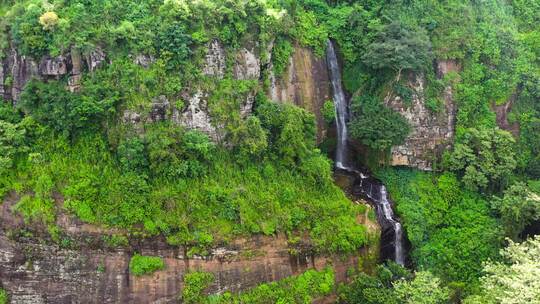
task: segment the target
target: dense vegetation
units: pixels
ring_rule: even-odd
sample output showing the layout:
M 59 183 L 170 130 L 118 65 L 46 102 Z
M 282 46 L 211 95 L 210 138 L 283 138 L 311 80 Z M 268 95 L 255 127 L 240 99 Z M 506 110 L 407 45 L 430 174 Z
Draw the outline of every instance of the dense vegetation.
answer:
M 221 295 L 216 295 L 206 296 L 203 291 L 213 283 L 214 279 L 213 274 L 202 272 L 196 272 L 190 273 L 184 276 L 184 281 L 185 287 L 182 293 L 182 300 L 188 304 L 201 304 L 218 303 L 222 304 L 243 303 L 263 304 L 268 303 L 311 303 L 313 300 L 331 293 L 334 287 L 334 274 L 331 268 L 326 268 L 320 271 L 309 270 L 297 276 L 289 277 L 279 281 L 261 285 L 238 294 L 234 294 L 227 292 Z
M 148 256 L 144 256 L 137 254 L 131 257 L 129 265 L 130 273 L 131 273 L 137 276 L 143 276 L 141 275 L 151 274 L 156 271 L 164 269 L 165 267 L 164 261 L 159 257 Z
M 0 288 L 0 304 L 7 304 L 8 302 L 8 297 L 7 293 L 4 289 Z
M 44 223 L 55 240 L 61 233 L 55 223 L 56 213 L 63 209 L 76 215 L 85 222 L 129 229 L 131 235 L 165 235 L 169 244 L 190 246 L 189 254 L 206 254 L 208 246 L 227 242 L 236 236 L 259 233 L 270 235 L 280 232 L 308 234 L 314 247 L 321 252 L 352 252 L 367 242 L 366 230 L 355 221 L 360 208 L 352 205 L 331 181 L 331 162 L 316 149 L 314 116 L 291 105 L 276 105 L 265 99 L 256 80 L 233 80 L 230 61 L 223 78 L 201 75 L 207 41 L 219 39 L 231 53 L 244 41 L 257 40 L 264 46 L 286 18 L 273 11 L 273 5 L 256 2 L 203 1 L 195 3 L 180 1 L 149 1 L 142 3 L 119 1 L 91 2 L 57 2 L 27 1 L 15 4 L 6 14 L 9 33 L 20 51 L 30 56 L 54 55 L 69 50 L 84 54 L 101 48 L 112 62 L 92 73 L 85 73 L 79 93 L 65 91 L 66 79 L 30 82 L 25 88 L 15 110 L 3 103 L 0 120 L 4 127 L 0 134 L 4 152 L 1 161 L 1 194 L 15 190 L 23 196 L 15 208 L 26 220 Z M 179 111 L 186 105 L 180 92 L 200 88 L 212 92 L 208 98 L 208 107 L 214 123 L 219 126 L 217 143 L 201 132 L 189 130 L 168 121 L 154 121 L 150 119 L 152 99 L 168 98 Z M 122 116 L 123 111 L 136 111 L 149 121 L 143 127 L 125 122 Z M 254 113 L 244 118 L 240 111 L 243 100 L 256 96 Z M 142 54 L 154 57 L 155 61 L 146 68 L 132 62 L 131 54 Z M 64 205 L 59 207 L 53 198 L 58 193 L 64 197 Z M 97 12 L 110 17 L 95 19 Z
M 540 219 L 540 0 L 437 1 L 433 0 L 359 1 L 331 0 L 200 0 L 97 1 L 79 0 L 0 1 L 0 59 L 13 50 L 36 60 L 69 52 L 86 57 L 104 53 L 107 61 L 83 73 L 79 92 L 68 92 L 68 77 L 28 82 L 15 106 L 0 100 L 0 198 L 14 190 L 22 198 L 13 208 L 28 221 L 44 224 L 54 241 L 59 242 L 63 233 L 57 225 L 58 212 L 67 212 L 87 223 L 122 229 L 129 238 L 162 235 L 171 246 L 187 246 L 189 255 L 206 255 L 210 247 L 245 235 L 286 233 L 291 240 L 303 239 L 313 246 L 315 253 L 350 253 L 367 243 L 366 229 L 355 221 L 363 208 L 353 204 L 332 182 L 332 163 L 318 148 L 315 141 L 316 126 L 313 114 L 292 105 L 271 103 L 265 95 L 271 74 L 283 78 L 296 45 L 312 49 L 316 56 L 323 56 L 328 38 L 336 43 L 343 66 L 343 82 L 351 98 L 350 136 L 383 160 L 393 146 L 401 144 L 413 130 L 403 116 L 386 106 L 389 98 L 399 96 L 407 108 L 419 97 L 434 117 L 444 112 L 444 88 L 451 86 L 457 110 L 454 135 L 444 156 L 434 164 L 435 173 L 383 167 L 380 160 L 367 162 L 388 187 L 412 246 L 411 255 L 414 273 L 391 264 L 379 267 L 373 276 L 355 273 L 350 284 L 336 289 L 342 303 L 458 303 L 487 304 L 538 300 L 538 286 L 529 284 L 538 274 L 538 239 L 528 239 L 527 227 Z M 207 273 L 186 274 L 183 298 L 186 303 L 265 303 L 269 302 L 302 303 L 335 290 L 332 271 L 324 270 L 264 285 L 241 294 L 207 298 L 203 293 L 214 279 Z M 180 126 L 172 119 L 154 119 L 153 103 L 166 100 L 170 106 L 164 115 L 174 118 L 189 105 L 186 96 L 203 95 L 216 132 L 213 136 Z M 261 61 L 261 79 L 238 79 L 234 72 L 234 54 L 245 45 L 253 46 Z M 208 44 L 219 40 L 227 55 L 223 76 L 202 72 Z M 158 260 L 135 255 L 130 264 L 133 274 L 144 274 L 164 267 Z M 460 69 L 441 78 L 433 67 L 437 60 L 452 60 Z M 333 124 L 333 104 L 327 101 L 322 109 L 326 125 Z M 414 76 L 426 81 L 421 97 L 410 84 Z M 248 99 L 254 102 L 251 114 L 241 111 Z M 495 113 L 509 104 L 511 110 L 505 118 Z M 125 235 L 112 243 L 128 244 Z M 139 115 L 137 123 L 128 119 L 133 112 Z M 12 87 L 14 79 L 6 78 L 3 85 Z M 149 64 L 135 63 L 141 55 Z M 0 304 L 7 294 L 0 289 Z

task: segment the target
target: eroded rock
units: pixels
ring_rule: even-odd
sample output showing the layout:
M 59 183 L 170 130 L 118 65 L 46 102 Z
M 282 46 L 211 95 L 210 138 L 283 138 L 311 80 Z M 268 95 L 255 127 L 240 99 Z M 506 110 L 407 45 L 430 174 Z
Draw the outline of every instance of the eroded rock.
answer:
M 225 50 L 221 44 L 218 40 L 214 40 L 209 43 L 207 52 L 205 60 L 205 65 L 203 69 L 203 72 L 205 75 L 212 76 L 219 78 L 223 78 L 224 74 L 225 74 L 226 62 Z
M 39 74 L 45 76 L 56 76 L 56 77 L 67 74 L 68 71 L 67 66 L 66 58 L 63 56 L 58 56 L 53 58 L 45 57 L 41 59 L 39 66 Z
M 321 110 L 325 101 L 331 99 L 331 85 L 326 60 L 322 57 L 316 57 L 313 52 L 305 48 L 295 46 L 294 53 L 290 58 L 288 67 L 285 73 L 280 77 L 270 74 L 270 81 L 271 83 L 269 95 L 272 100 L 279 102 L 290 102 L 307 110 L 315 115 L 317 123 L 318 131 L 317 137 L 320 142 L 326 133 L 326 126 L 322 115 Z
M 413 91 L 412 102 L 408 105 L 400 96 L 390 95 L 385 99 L 385 104 L 405 117 L 412 128 L 412 132 L 406 139 L 402 145 L 392 147 L 391 152 L 391 164 L 395 166 L 405 166 L 414 167 L 423 170 L 432 170 L 433 162 L 441 156 L 444 150 L 448 148 L 452 141 L 454 134 L 456 109 L 453 100 L 452 86 L 447 86 L 443 93 L 442 99 L 444 103 L 440 112 L 436 113 L 427 108 L 425 102 L 425 79 L 423 75 L 409 74 L 408 85 Z M 448 72 L 459 72 L 460 66 L 456 61 L 450 60 L 444 60 L 437 63 L 437 73 L 438 77 L 443 78 Z

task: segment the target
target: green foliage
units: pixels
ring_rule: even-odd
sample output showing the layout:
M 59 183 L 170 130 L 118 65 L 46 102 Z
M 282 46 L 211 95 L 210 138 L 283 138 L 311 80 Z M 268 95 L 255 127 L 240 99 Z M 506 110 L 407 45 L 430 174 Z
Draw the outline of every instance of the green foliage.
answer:
M 412 274 L 406 269 L 392 262 L 387 265 L 379 265 L 376 270 L 374 277 L 363 273 L 359 273 L 353 277 L 352 282 L 346 285 L 342 284 L 338 287 L 339 303 L 356 304 L 397 304 L 403 302 L 399 302 L 395 291 L 392 285 L 403 280 L 408 280 L 412 278 Z
M 4 289 L 0 288 L 0 304 L 8 304 L 8 295 L 6 291 Z
M 23 187 L 22 196 L 30 188 L 36 193 L 22 200 L 20 210 L 30 219 L 44 219 L 48 223 L 54 223 L 55 203 L 52 199 L 53 189 L 63 195 L 65 208 L 86 222 L 125 228 L 135 234 L 163 234 L 171 244 L 188 246 L 191 254 L 206 254 L 206 249 L 216 242 L 225 242 L 237 236 L 261 233 L 269 235 L 279 232 L 303 231 L 310 235 L 317 251 L 324 252 L 333 251 L 353 251 L 367 242 L 365 228 L 355 222 L 358 211 L 337 187 L 332 184 L 330 162 L 315 150 L 296 167 L 291 168 L 269 159 L 253 162 L 239 162 L 242 156 L 222 147 L 214 147 L 204 135 L 165 124 L 149 125 L 142 149 L 138 139 L 133 143 L 120 145 L 125 152 L 113 152 L 101 135 L 83 135 L 72 143 L 63 138 L 43 134 L 39 144 L 32 147 L 40 153 L 18 163 L 19 181 Z M 148 159 L 150 174 L 141 173 L 145 167 L 139 167 L 140 159 Z M 170 178 L 167 172 L 189 173 Z M 142 150 L 145 157 L 138 154 Z
M 276 40 L 274 47 L 272 49 L 272 62 L 273 66 L 274 74 L 279 77 L 283 75 L 287 68 L 289 64 L 289 58 L 294 53 L 294 49 L 291 43 L 285 37 L 279 36 Z
M 393 145 L 397 145 L 403 142 L 410 131 L 410 127 L 405 118 L 391 109 L 388 108 L 375 97 L 369 96 L 361 96 L 353 99 L 353 102 L 351 110 L 352 114 L 352 119 L 349 125 L 351 136 L 374 150 L 378 150 L 382 151 L 390 149 Z
M 396 296 L 400 303 L 409 304 L 443 304 L 448 303 L 449 297 L 449 292 L 448 288 L 441 286 L 440 280 L 429 272 L 426 271 L 416 272 L 414 279 L 411 281 L 398 281 L 394 283 L 394 285 Z
M 467 284 L 467 291 L 473 290 L 481 273 L 481 262 L 496 257 L 502 238 L 501 228 L 497 223 L 496 219 L 491 216 L 487 201 L 476 193 L 462 189 L 462 185 L 452 173 L 446 173 L 439 176 L 422 172 L 403 169 L 385 169 L 378 174 L 386 184 L 393 199 L 396 203 L 397 209 L 412 246 L 411 256 L 420 269 L 427 270 L 439 277 L 446 283 L 453 282 L 462 282 Z
M 403 70 L 423 70 L 429 63 L 431 56 L 430 51 L 431 45 L 428 37 L 425 31 L 421 28 L 412 28 L 404 24 L 394 22 L 382 27 L 372 43 L 367 46 L 367 51 L 363 57 L 364 63 L 375 69 L 390 69 L 397 72 Z
M 77 132 L 83 129 L 86 131 L 93 128 L 99 127 L 99 122 L 107 117 L 115 105 L 113 100 L 105 99 L 100 99 L 68 93 L 61 82 L 55 82 L 45 83 L 37 81 L 31 81 L 25 88 L 21 95 L 19 104 L 20 108 L 24 110 L 27 115 L 31 115 L 35 120 L 61 134 L 72 136 Z
M 540 254 L 540 237 L 536 236 L 522 243 L 515 243 L 511 241 L 508 247 L 501 251 L 504 260 L 499 262 L 495 261 L 490 261 L 484 265 L 484 271 L 485 275 L 482 278 L 482 284 L 480 293 L 476 295 L 469 297 L 463 302 L 466 304 L 484 304 L 507 303 L 532 303 L 537 302 L 540 298 L 540 282 L 537 275 L 540 271 L 540 264 L 538 257 Z
M 148 160 L 146 154 L 144 142 L 140 138 L 136 137 L 130 137 L 132 138 L 127 138 L 121 142 L 117 150 L 117 157 L 121 167 L 121 170 L 125 172 L 136 172 L 140 174 L 147 172 L 148 168 Z
M 512 239 L 517 240 L 519 235 L 526 226 L 539 219 L 540 219 L 540 197 L 529 189 L 525 183 L 517 182 L 506 190 L 502 198 L 494 197 L 492 203 L 493 208 L 498 211 L 505 227 L 507 231 L 507 236 L 511 237 Z
M 511 134 L 497 128 L 490 129 L 484 128 L 480 129 L 470 128 L 458 139 L 451 154 L 447 156 L 446 164 L 449 169 L 463 174 L 463 181 L 468 188 L 473 190 L 480 189 L 485 189 L 489 186 L 497 186 L 504 185 L 505 180 L 511 173 L 516 166 L 514 147 L 515 141 Z
M 321 113 L 324 119 L 327 124 L 331 124 L 335 119 L 336 114 L 335 113 L 335 108 L 334 104 L 332 100 L 328 100 L 326 101 L 325 101 L 321 110 Z
M 182 290 L 182 299 L 183 303 L 190 304 L 197 304 L 208 303 L 204 294 L 205 289 L 206 289 L 212 284 L 214 280 L 214 276 L 212 273 L 200 272 L 192 272 L 186 274 L 183 279 L 184 283 L 184 287 Z
M 23 54 L 29 55 L 38 58 L 46 53 L 52 38 L 50 32 L 46 31 L 39 22 L 39 17 L 45 12 L 39 1 L 29 1 L 32 3 L 19 3 L 11 9 L 15 14 L 11 31 L 13 39 Z
M 165 268 L 165 265 L 163 259 L 159 257 L 147 256 L 142 256 L 138 254 L 132 256 L 129 265 L 130 273 L 139 276 L 151 274 L 157 271 Z
M 169 65 L 172 68 L 178 67 L 187 59 L 191 52 L 189 46 L 191 43 L 191 37 L 186 32 L 186 28 L 179 22 L 175 23 L 167 24 L 158 35 L 157 49 L 161 57 L 166 58 Z
M 218 303 L 222 304 L 243 303 L 263 304 L 270 303 L 288 303 L 295 304 L 312 303 L 314 299 L 328 295 L 334 290 L 334 273 L 332 269 L 328 267 L 320 271 L 313 270 L 309 270 L 297 276 L 292 276 L 276 282 L 263 284 L 238 294 L 225 293 L 219 296 L 211 296 L 207 298 L 206 302 L 198 302 L 201 303 Z
M 323 25 L 319 24 L 317 17 L 314 12 L 301 9 L 297 13 L 295 22 L 295 26 L 293 34 L 300 44 L 304 46 L 313 48 L 317 56 L 322 56 L 326 48 L 326 41 L 328 37 L 327 29 Z

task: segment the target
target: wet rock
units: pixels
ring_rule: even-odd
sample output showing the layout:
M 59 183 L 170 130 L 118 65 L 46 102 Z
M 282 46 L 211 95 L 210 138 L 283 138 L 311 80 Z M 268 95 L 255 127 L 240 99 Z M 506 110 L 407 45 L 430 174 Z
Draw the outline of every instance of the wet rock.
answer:
M 10 67 L 11 86 L 11 90 L 10 95 L 14 102 L 18 100 L 22 91 L 24 87 L 33 77 L 37 77 L 39 76 L 37 63 L 30 58 L 23 55 L 20 55 L 16 49 L 12 49 L 8 58 L 7 62 L 7 66 Z
M 53 58 L 45 57 L 41 59 L 39 66 L 39 74 L 45 76 L 56 76 L 56 77 L 67 74 L 67 67 L 66 58 L 63 56 L 58 56 Z
M 98 47 L 85 56 L 86 65 L 87 65 L 89 71 L 92 72 L 94 71 L 102 65 L 106 58 L 106 56 L 104 52 L 101 48 Z
M 272 100 L 279 102 L 290 102 L 307 110 L 315 115 L 318 129 L 317 137 L 319 142 L 324 138 L 327 130 L 321 110 L 325 101 L 331 99 L 331 84 L 327 67 L 326 59 L 317 57 L 308 49 L 297 46 L 295 46 L 294 53 L 291 57 L 286 72 L 282 75 L 276 75 L 270 74 L 270 78 L 271 86 L 268 94 Z M 270 70 L 273 70 L 270 64 Z
M 78 49 L 72 48 L 70 53 L 71 59 L 71 63 L 72 67 L 71 71 L 70 76 L 68 79 L 68 89 L 72 92 L 78 92 L 80 89 L 80 84 L 82 77 L 82 59 L 80 51 Z
M 0 98 L 8 99 L 7 88 L 5 87 L 5 83 L 7 79 L 8 76 L 7 75 L 5 72 L 4 65 L 4 61 L 2 60 L 0 60 Z
M 154 99 L 152 102 L 151 110 L 150 115 L 150 120 L 153 122 L 163 121 L 167 119 L 168 117 L 168 113 L 170 109 L 170 103 L 168 99 L 164 96 L 163 95 Z

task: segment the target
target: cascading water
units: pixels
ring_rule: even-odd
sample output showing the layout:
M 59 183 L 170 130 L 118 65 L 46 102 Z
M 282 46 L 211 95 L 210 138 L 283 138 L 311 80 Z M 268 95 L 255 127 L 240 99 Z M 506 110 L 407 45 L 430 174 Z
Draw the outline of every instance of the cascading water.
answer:
M 347 131 L 347 102 L 342 88 L 340 68 L 334 48 L 333 43 L 328 39 L 327 46 L 327 60 L 330 73 L 333 92 L 333 96 L 335 108 L 335 113 L 337 129 L 337 143 L 335 161 L 336 167 L 340 169 L 346 169 L 348 164 L 346 160 L 347 154 L 346 147 L 347 149 L 347 140 L 348 136 Z
M 337 140 L 335 160 L 336 168 L 346 172 L 355 178 L 355 189 L 352 191 L 356 194 L 365 196 L 375 204 L 379 222 L 384 229 L 391 229 L 393 233 L 393 242 L 394 251 L 393 253 L 395 262 L 401 265 L 405 265 L 405 257 L 403 247 L 403 237 L 401 225 L 394 215 L 391 204 L 388 198 L 386 187 L 367 175 L 362 173 L 351 166 L 347 160 L 348 150 L 347 138 L 348 138 L 347 126 L 348 114 L 348 106 L 342 86 L 340 69 L 336 53 L 332 42 L 328 39 L 326 56 L 333 90 L 333 96 L 335 108 L 337 135 Z

